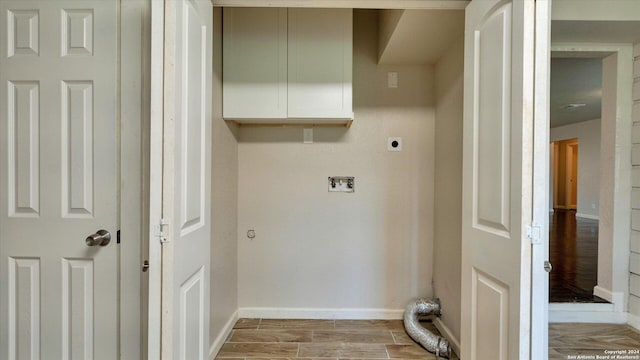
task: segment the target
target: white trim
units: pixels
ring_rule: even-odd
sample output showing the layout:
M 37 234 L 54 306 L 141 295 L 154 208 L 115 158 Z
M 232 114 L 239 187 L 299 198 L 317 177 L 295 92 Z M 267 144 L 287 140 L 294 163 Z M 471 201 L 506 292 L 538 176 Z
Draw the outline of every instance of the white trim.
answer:
M 241 318 L 260 318 L 283 319 L 366 319 L 398 320 L 403 318 L 404 309 L 388 309 L 366 308 L 278 308 L 256 307 L 240 307 L 237 314 Z
M 622 324 L 627 323 L 627 313 L 614 311 L 614 304 L 576 303 L 553 303 L 549 305 L 549 323 L 609 323 Z
M 630 313 L 626 313 L 627 315 L 627 324 L 632 327 L 638 330 L 640 330 L 640 316 L 635 315 Z
M 439 318 L 435 318 L 433 321 L 434 326 L 436 327 L 443 337 L 445 337 L 449 342 L 452 348 L 456 355 L 460 355 L 460 342 L 458 338 L 456 338 L 450 328 Z
M 600 286 L 595 286 L 593 292 L 594 295 L 613 303 L 613 293 L 609 290 Z
M 451 10 L 464 10 L 470 1 L 430 0 L 271 0 L 267 1 L 261 0 L 212 0 L 213 6 L 218 7 L 302 7 L 325 8 L 356 8 L 379 9 L 428 9 Z
M 226 340 L 231 333 L 235 324 L 239 318 L 239 311 L 235 311 L 228 320 L 223 327 L 221 331 L 213 342 L 211 343 L 209 353 L 209 359 L 214 360 L 217 354 L 224 344 Z
M 549 311 L 572 312 L 614 312 L 614 305 L 610 303 L 549 303 Z
M 598 220 L 599 222 L 599 217 L 596 215 L 592 215 L 580 213 L 576 213 L 575 216 L 581 218 L 594 220 Z
M 550 188 L 550 168 L 549 164 L 550 154 L 550 121 L 549 117 L 550 97 L 550 74 L 551 62 L 549 54 L 551 27 L 551 1 L 535 1 L 535 21 L 534 82 L 533 164 L 533 196 L 532 224 L 540 225 L 541 239 L 537 244 L 531 246 L 531 308 L 530 343 L 531 349 L 530 358 L 544 360 L 548 359 L 548 324 L 549 274 L 544 269 L 543 262 L 549 259 L 549 216 L 548 209 L 554 212 L 549 198 Z
M 594 286 L 594 295 L 602 298 L 612 303 L 615 312 L 620 312 L 624 311 L 624 303 L 625 293 L 621 292 L 613 292 L 608 289 L 598 286 Z
M 149 150 L 149 209 L 148 256 L 150 267 L 148 273 L 148 316 L 147 328 L 148 334 L 146 347 L 148 359 L 160 359 L 161 341 L 161 247 L 158 236 L 159 226 L 162 214 L 162 173 L 163 129 L 164 49 L 164 2 L 158 1 L 150 1 L 150 22 L 151 26 L 150 45 L 150 76 L 149 80 L 150 92 L 149 97 L 150 101 Z

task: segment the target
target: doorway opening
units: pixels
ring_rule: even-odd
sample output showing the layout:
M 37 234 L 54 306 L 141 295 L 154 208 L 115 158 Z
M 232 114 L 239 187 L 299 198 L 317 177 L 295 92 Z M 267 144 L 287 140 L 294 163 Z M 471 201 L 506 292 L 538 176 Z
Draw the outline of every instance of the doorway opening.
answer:
M 553 154 L 553 172 L 554 176 L 553 183 L 553 206 L 554 210 L 558 209 L 569 210 L 577 210 L 577 195 L 578 189 L 577 185 L 578 173 L 578 151 L 579 141 L 577 137 L 572 139 L 556 141 L 552 142 Z
M 607 301 L 595 295 L 594 290 L 598 285 L 598 250 L 600 179 L 600 149 L 602 106 L 602 58 L 570 58 L 552 58 L 551 68 L 550 157 L 550 223 L 549 250 L 550 260 L 554 267 L 549 279 L 549 299 L 551 303 L 606 303 Z

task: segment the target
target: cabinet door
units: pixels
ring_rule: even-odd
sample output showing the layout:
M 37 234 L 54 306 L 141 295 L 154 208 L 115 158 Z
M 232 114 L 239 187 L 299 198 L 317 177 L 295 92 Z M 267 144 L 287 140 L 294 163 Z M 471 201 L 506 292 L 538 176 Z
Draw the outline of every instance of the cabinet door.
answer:
M 288 74 L 288 118 L 352 118 L 352 9 L 317 9 L 297 8 L 288 10 L 288 59 L 289 63 Z
M 287 117 L 287 10 L 279 8 L 225 8 L 223 15 L 223 115 L 225 119 L 245 119 L 249 118 L 268 119 L 283 119 Z

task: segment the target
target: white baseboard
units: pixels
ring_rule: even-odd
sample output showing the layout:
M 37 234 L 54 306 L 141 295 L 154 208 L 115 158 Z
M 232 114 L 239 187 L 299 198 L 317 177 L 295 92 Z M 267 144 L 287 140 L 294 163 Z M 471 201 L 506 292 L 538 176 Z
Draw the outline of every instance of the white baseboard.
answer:
M 576 213 L 576 217 L 588 219 L 597 220 L 599 221 L 599 216 L 586 214 L 580 213 Z
M 434 318 L 433 323 L 438 330 L 449 342 L 454 352 L 459 356 L 460 352 L 460 343 L 459 339 L 454 336 L 450 328 L 443 323 L 440 318 Z
M 586 303 L 553 303 L 549 305 L 549 323 L 611 323 L 622 324 L 627 322 L 627 313 L 614 311 L 614 304 Z
M 209 359 L 211 360 L 215 359 L 216 356 L 219 351 L 232 331 L 235 324 L 239 318 L 239 311 L 235 311 L 225 324 L 223 328 L 211 345 L 209 352 Z
M 604 299 L 612 303 L 614 307 L 613 311 L 618 312 L 623 311 L 624 297 L 624 293 L 620 292 L 613 292 L 605 288 L 598 286 L 594 286 L 594 295 Z
M 403 318 L 404 309 L 346 308 L 278 308 L 246 307 L 239 309 L 238 313 L 240 318 L 258 318 L 281 319 L 368 319 L 397 320 Z
M 609 290 L 605 288 L 599 286 L 595 286 L 594 289 L 593 293 L 594 295 L 606 300 L 610 302 L 613 302 L 613 293 Z
M 634 315 L 630 313 L 627 313 L 627 324 L 633 327 L 638 330 L 640 330 L 640 316 Z

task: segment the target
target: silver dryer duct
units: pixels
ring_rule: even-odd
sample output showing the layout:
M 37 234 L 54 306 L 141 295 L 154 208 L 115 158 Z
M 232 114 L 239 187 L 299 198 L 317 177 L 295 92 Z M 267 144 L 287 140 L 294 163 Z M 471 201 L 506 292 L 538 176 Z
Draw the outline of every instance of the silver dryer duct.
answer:
M 422 299 L 418 299 L 409 303 L 404 313 L 404 326 L 406 331 L 411 338 L 418 343 L 428 351 L 440 357 L 451 358 L 451 348 L 448 341 L 444 338 L 436 335 L 420 325 L 418 318 L 421 315 L 434 315 L 439 317 L 441 313 L 439 299 L 432 300 Z

